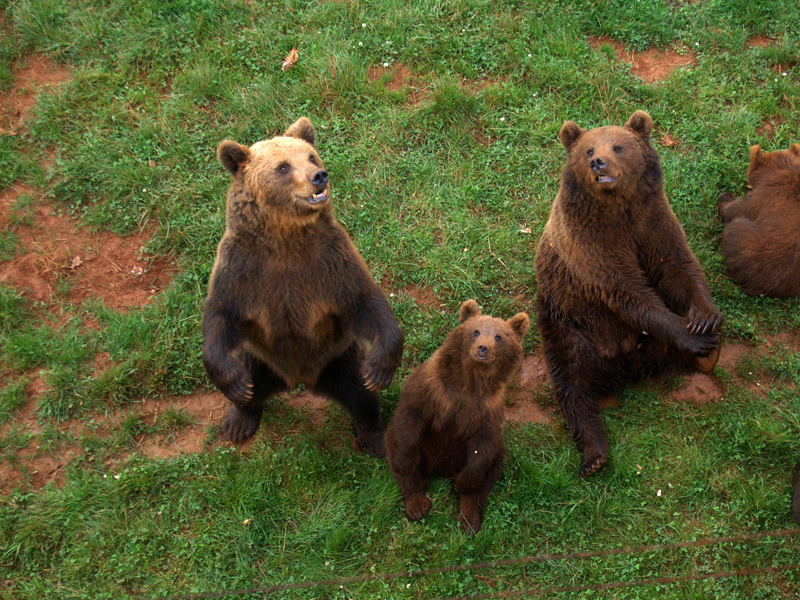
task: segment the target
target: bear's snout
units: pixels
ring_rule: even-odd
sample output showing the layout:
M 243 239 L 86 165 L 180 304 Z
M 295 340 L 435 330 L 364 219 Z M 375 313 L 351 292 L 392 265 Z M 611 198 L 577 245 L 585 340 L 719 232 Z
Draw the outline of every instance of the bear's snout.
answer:
M 593 170 L 598 173 L 606 169 L 607 163 L 603 158 L 598 156 L 594 158 L 590 161 L 590 165 Z
M 479 358 L 485 359 L 487 356 L 489 352 L 489 348 L 487 346 L 483 345 L 479 345 L 477 349 L 477 354 Z
M 321 169 L 314 172 L 310 180 L 311 183 L 318 188 L 323 188 L 327 184 L 329 180 L 329 176 L 326 170 Z

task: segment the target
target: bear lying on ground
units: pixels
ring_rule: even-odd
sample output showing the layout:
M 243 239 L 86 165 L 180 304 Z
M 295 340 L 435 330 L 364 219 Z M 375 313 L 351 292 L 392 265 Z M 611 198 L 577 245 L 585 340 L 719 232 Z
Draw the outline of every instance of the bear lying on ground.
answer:
M 800 144 L 794 144 L 786 151 L 762 152 L 759 145 L 750 147 L 750 163 L 747 175 L 748 184 L 753 188 L 743 199 L 735 200 L 728 194 L 721 195 L 718 201 L 719 215 L 725 225 L 722 240 L 722 250 L 729 276 L 751 294 L 775 297 L 800 297 Z
M 218 158 L 233 178 L 227 197 L 226 231 L 220 242 L 203 311 L 203 362 L 211 380 L 233 403 L 221 427 L 222 436 L 235 443 L 251 437 L 258 428 L 265 398 L 277 392 L 293 389 L 301 384 L 340 403 L 352 415 L 356 447 L 375 457 L 384 456 L 383 437 L 384 429 L 377 392 L 389 384 L 400 361 L 404 339 L 388 303 L 350 239 L 331 213 L 329 177 L 315 148 L 315 131 L 310 121 L 303 116 L 282 135 L 247 147 L 226 140 L 218 147 Z
M 432 505 L 425 492 L 429 479 L 434 476 L 452 478 L 458 497 L 459 521 L 464 532 L 480 530 L 488 495 L 502 472 L 505 449 L 502 432 L 505 388 L 522 356 L 522 340 L 529 329 L 529 317 L 524 313 L 519 313 L 507 321 L 482 315 L 475 300 L 468 300 L 461 306 L 458 326 L 435 353 L 406 379 L 396 411 L 386 435 L 387 461 L 403 495 L 408 519 L 415 522 L 429 514 Z
M 701 269 L 664 194 L 660 158 L 649 142 L 653 123 L 647 112 L 636 111 L 624 127 L 612 126 L 586 131 L 573 122 L 564 123 L 559 137 L 569 156 L 562 174 L 561 186 L 536 252 L 535 265 L 538 281 L 537 308 L 546 361 L 560 405 L 572 436 L 582 454 L 579 474 L 586 477 L 600 470 L 608 458 L 608 442 L 601 427 L 598 402 L 626 382 L 646 377 L 702 371 L 710 372 L 716 362 L 722 316 L 714 304 Z

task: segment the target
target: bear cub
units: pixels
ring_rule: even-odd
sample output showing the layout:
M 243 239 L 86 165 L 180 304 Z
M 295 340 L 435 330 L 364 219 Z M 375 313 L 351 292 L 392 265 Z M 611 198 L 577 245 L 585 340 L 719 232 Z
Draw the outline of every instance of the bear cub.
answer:
M 203 363 L 211 380 L 233 403 L 221 426 L 221 436 L 234 443 L 252 437 L 259 425 L 265 401 L 271 394 L 294 389 L 300 384 L 338 402 L 352 417 L 356 448 L 376 457 L 384 456 L 383 435 L 385 430 L 377 391 L 388 386 L 400 361 L 404 339 L 389 304 L 351 240 L 332 214 L 329 176 L 315 148 L 315 129 L 309 120 L 303 116 L 282 135 L 246 147 L 229 140 L 221 142 L 217 157 L 233 179 L 227 197 L 226 230 L 220 242 L 203 311 Z
M 614 392 L 618 386 L 641 378 L 712 370 L 717 358 L 722 316 L 714 304 L 703 273 L 665 196 L 660 158 L 649 142 L 654 122 L 647 113 L 637 110 L 623 127 L 609 126 L 586 131 L 570 120 L 560 129 L 560 139 L 568 155 L 557 196 L 536 253 L 535 266 L 538 282 L 537 309 L 546 360 L 559 404 L 572 436 L 582 454 L 579 474 L 586 477 L 600 470 L 608 458 L 608 443 L 600 422 L 598 402 Z
M 522 356 L 522 340 L 529 329 L 529 316 L 519 313 L 507 321 L 483 315 L 475 300 L 467 300 L 460 308 L 459 325 L 429 359 L 412 372 L 406 379 L 396 411 L 386 435 L 386 448 L 389 467 L 403 494 L 406 515 L 410 521 L 420 520 L 430 512 L 431 502 L 426 493 L 427 482 L 434 476 L 452 479 L 458 498 L 459 523 L 464 532 L 480 531 L 488 496 L 502 472 L 505 450 L 502 429 L 504 418 L 504 391 Z
M 750 163 L 746 179 L 752 188 L 743 199 L 734 200 L 727 192 L 718 198 L 719 215 L 724 224 L 722 250 L 729 276 L 750 294 L 774 297 L 800 297 L 800 144 L 794 144 L 786 151 L 762 152 L 759 145 L 750 147 Z

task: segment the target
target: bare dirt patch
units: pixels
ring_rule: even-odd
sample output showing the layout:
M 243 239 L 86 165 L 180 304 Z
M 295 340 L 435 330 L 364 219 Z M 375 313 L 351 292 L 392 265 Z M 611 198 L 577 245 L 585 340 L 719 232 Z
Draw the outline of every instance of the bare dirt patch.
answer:
M 748 41 L 748 45 L 751 47 L 757 47 L 761 48 L 766 47 L 775 42 L 773 39 L 763 36 L 752 36 Z
M 546 403 L 550 396 L 549 389 L 550 378 L 544 361 L 543 354 L 530 354 L 524 357 L 520 368 L 510 384 L 506 394 L 506 421 L 518 423 L 552 423 L 557 408 Z
M 151 236 L 151 231 L 142 231 L 124 238 L 107 231 L 93 232 L 67 217 L 60 215 L 51 206 L 38 206 L 29 220 L 30 224 L 20 222 L 13 230 L 19 240 L 16 257 L 0 265 L 0 282 L 25 291 L 31 300 L 49 304 L 56 293 L 73 303 L 79 303 L 89 298 L 100 297 L 108 308 L 123 311 L 138 306 L 149 304 L 169 283 L 176 269 L 170 261 L 146 255 L 142 250 Z M 7 189 L 0 197 L 0 223 L 8 226 L 15 199 L 26 188 Z
M 413 106 L 416 106 L 423 102 L 430 94 L 421 77 L 413 72 L 405 65 L 401 63 L 396 63 L 388 68 L 382 65 L 374 65 L 369 69 L 368 77 L 371 82 L 384 81 L 388 78 L 387 73 L 391 75 L 391 79 L 384 83 L 386 89 L 393 92 L 397 92 L 407 89 L 407 103 Z
M 770 140 L 774 139 L 776 133 L 776 129 L 786 122 L 784 118 L 775 116 L 777 117 L 768 117 L 763 121 L 762 125 L 756 128 L 756 133 L 765 137 Z
M 15 82 L 11 89 L 0 93 L 0 134 L 9 134 L 14 135 L 23 131 L 30 111 L 35 104 L 37 95 L 45 87 L 57 87 L 70 79 L 72 75 L 70 70 L 56 64 L 46 57 L 39 55 L 27 56 L 24 63 L 17 66 L 15 73 Z
M 654 83 L 666 79 L 672 72 L 681 67 L 697 65 L 696 55 L 689 50 L 685 55 L 671 49 L 665 49 L 653 48 L 640 52 L 628 50 L 622 42 L 604 37 L 590 37 L 588 41 L 592 48 L 598 50 L 604 43 L 612 46 L 618 58 L 631 65 L 631 73 L 642 78 L 649 83 Z

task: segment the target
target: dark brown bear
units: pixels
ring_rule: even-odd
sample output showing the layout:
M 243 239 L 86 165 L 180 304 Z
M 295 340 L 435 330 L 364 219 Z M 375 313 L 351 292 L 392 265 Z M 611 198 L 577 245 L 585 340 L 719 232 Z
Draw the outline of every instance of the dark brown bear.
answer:
M 233 178 L 227 200 L 227 229 L 219 245 L 203 313 L 203 361 L 211 380 L 233 403 L 221 426 L 221 434 L 234 443 L 251 437 L 259 425 L 265 398 L 277 392 L 293 389 L 301 384 L 340 403 L 352 415 L 356 447 L 375 457 L 384 456 L 383 424 L 377 390 L 388 386 L 401 359 L 403 337 L 389 305 L 348 236 L 332 215 L 329 178 L 315 148 L 315 131 L 308 118 L 301 118 L 282 135 L 247 147 L 228 140 L 220 144 L 217 157 Z
M 718 203 L 720 217 L 725 225 L 722 241 L 722 249 L 729 276 L 751 294 L 775 297 L 800 297 L 800 144 L 793 144 L 788 151 L 762 152 L 759 145 L 750 147 L 750 164 L 747 176 L 749 185 L 753 188 L 743 199 L 735 200 L 727 193 L 720 196 Z
M 426 492 L 427 483 L 433 475 L 452 479 L 458 498 L 459 521 L 464 532 L 480 530 L 488 495 L 502 472 L 505 449 L 502 432 L 505 388 L 522 356 L 521 342 L 529 327 L 529 317 L 522 312 L 507 321 L 482 315 L 475 300 L 468 300 L 460 308 L 460 325 L 449 335 L 444 344 L 406 379 L 394 417 L 385 437 L 388 463 L 404 497 L 406 513 L 409 520 L 416 521 L 426 516 L 432 507 Z
M 560 191 L 554 203 L 534 260 L 538 279 L 538 315 L 547 365 L 570 433 L 582 452 L 580 475 L 585 477 L 598 471 L 608 459 L 608 442 L 601 427 L 598 403 L 622 384 L 645 377 L 701 371 L 710 372 L 717 360 L 721 315 L 714 304 L 701 269 L 664 194 L 660 158 L 649 142 L 653 124 L 649 114 L 637 110 L 624 127 L 610 126 L 586 131 L 573 122 L 565 122 L 559 136 L 569 159 L 563 171 Z

